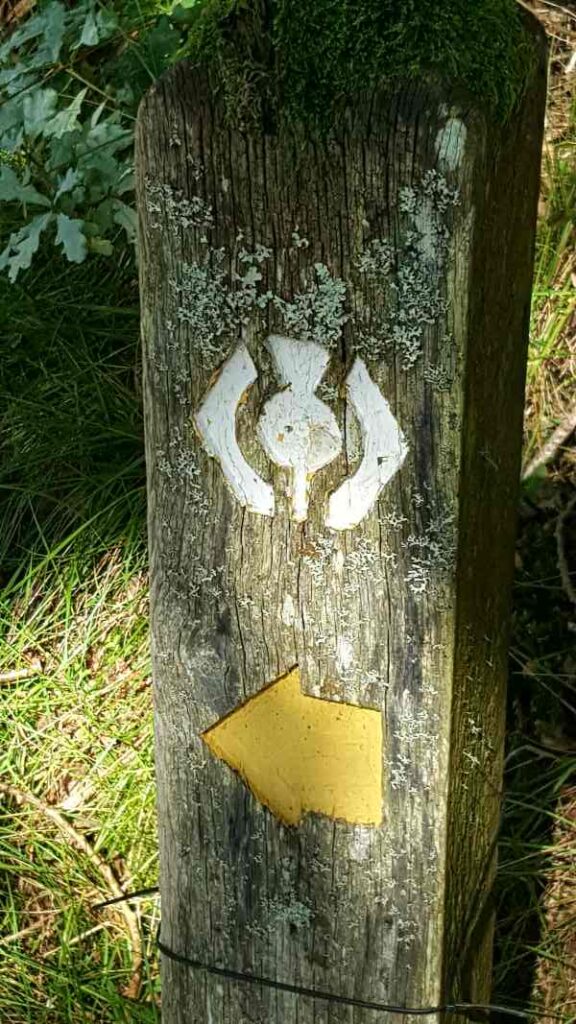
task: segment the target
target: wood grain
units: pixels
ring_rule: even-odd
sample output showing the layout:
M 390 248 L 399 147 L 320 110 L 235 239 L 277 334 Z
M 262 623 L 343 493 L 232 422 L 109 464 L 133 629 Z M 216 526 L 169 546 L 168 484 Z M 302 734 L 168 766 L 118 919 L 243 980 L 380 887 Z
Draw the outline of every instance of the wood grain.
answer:
M 545 85 L 543 68 L 511 125 L 496 129 L 462 99 L 421 84 L 360 99 L 327 141 L 295 133 L 249 135 L 233 128 L 201 75 L 182 63 L 153 87 L 140 110 L 137 147 L 156 736 L 163 942 L 177 953 L 212 964 L 373 1001 L 418 1006 L 455 998 L 487 1000 L 490 988 L 490 915 L 487 907 L 500 805 L 508 622 L 534 233 Z M 363 827 L 309 813 L 297 828 L 283 826 L 205 745 L 200 735 L 249 697 L 297 665 L 305 694 L 379 709 L 384 721 L 383 824 Z M 347 444 L 343 452 L 312 479 L 308 519 L 294 523 L 286 496 L 287 472 L 269 461 L 256 437 L 256 421 L 279 385 L 264 341 L 271 332 L 298 337 L 298 328 L 330 349 L 330 364 L 319 394 L 331 407 Z M 168 1024 L 362 1024 L 401 1017 L 351 1009 L 222 978 L 163 959 L 163 1020 Z M 360 355 L 407 439 L 409 453 L 370 513 L 353 531 L 333 531 L 325 526 L 327 498 L 358 465 L 362 438 L 346 404 L 345 376 Z M 243 341 L 259 372 L 237 415 L 237 435 L 246 460 L 275 488 L 275 516 L 250 513 L 236 501 L 194 425 L 194 417 L 222 362 Z

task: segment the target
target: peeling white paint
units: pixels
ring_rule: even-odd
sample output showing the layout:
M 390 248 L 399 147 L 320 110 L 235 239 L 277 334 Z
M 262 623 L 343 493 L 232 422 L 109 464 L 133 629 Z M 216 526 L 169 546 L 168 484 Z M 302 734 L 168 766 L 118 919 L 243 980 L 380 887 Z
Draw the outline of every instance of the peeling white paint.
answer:
M 413 222 L 416 230 L 415 247 L 425 261 L 433 267 L 435 261 L 437 246 L 437 227 L 434 209 L 433 200 L 425 195 L 420 201 L 413 215 Z
M 277 464 L 291 470 L 291 479 L 288 490 L 294 521 L 305 521 L 308 514 L 309 488 L 313 475 L 336 458 L 342 449 L 342 438 L 335 416 L 328 406 L 314 395 L 330 359 L 328 351 L 315 342 L 297 340 L 278 335 L 270 335 L 267 342 L 279 380 L 286 387 L 266 402 L 258 427 L 258 435 L 269 457 Z
M 284 598 L 281 614 L 282 621 L 285 626 L 290 627 L 294 624 L 296 617 L 296 609 L 294 601 L 290 594 L 286 594 Z
M 451 116 L 437 134 L 435 141 L 435 148 L 438 162 L 442 170 L 453 172 L 460 166 L 464 155 L 467 135 L 466 125 L 458 118 Z
M 334 555 L 333 562 L 335 572 L 339 575 L 341 575 L 344 568 L 345 562 L 345 555 L 341 550 L 337 550 Z
M 362 456 L 362 440 L 358 422 L 353 413 L 351 405 L 347 404 L 345 413 L 346 431 L 346 453 L 349 461 L 354 462 Z
M 337 640 L 336 649 L 336 664 L 338 672 L 343 676 L 350 671 L 354 663 L 354 647 L 351 641 L 347 637 L 339 636 Z
M 236 433 L 236 412 L 246 391 L 257 380 L 257 371 L 246 346 L 241 343 L 220 369 L 216 380 L 209 389 L 195 417 L 195 423 L 208 453 L 219 461 L 226 480 L 238 502 L 252 511 L 266 516 L 274 516 L 275 501 L 272 487 L 261 478 L 245 459 L 238 444 Z
M 370 855 L 373 844 L 374 831 L 364 827 L 356 827 L 352 836 L 349 848 L 349 853 L 352 860 L 362 862 L 366 860 Z
M 357 358 L 346 380 L 348 398 L 360 423 L 363 441 L 364 455 L 359 468 L 330 497 L 326 525 L 333 530 L 343 530 L 355 528 L 372 509 L 383 488 L 400 468 L 408 451 L 406 440 L 377 385 L 373 382 L 363 361 Z

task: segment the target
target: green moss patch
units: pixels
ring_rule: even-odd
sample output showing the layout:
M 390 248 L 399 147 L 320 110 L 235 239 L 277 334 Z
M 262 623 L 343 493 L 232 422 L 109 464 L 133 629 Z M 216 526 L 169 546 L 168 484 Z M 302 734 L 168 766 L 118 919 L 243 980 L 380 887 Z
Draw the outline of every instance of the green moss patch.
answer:
M 242 120 L 257 118 L 282 119 L 319 124 L 330 124 L 339 105 L 359 93 L 379 85 L 427 77 L 461 88 L 499 120 L 508 117 L 522 93 L 535 63 L 534 47 L 516 0 L 201 0 L 189 13 L 192 22 L 185 51 L 194 61 L 209 68 L 218 89 L 224 89 L 230 114 Z

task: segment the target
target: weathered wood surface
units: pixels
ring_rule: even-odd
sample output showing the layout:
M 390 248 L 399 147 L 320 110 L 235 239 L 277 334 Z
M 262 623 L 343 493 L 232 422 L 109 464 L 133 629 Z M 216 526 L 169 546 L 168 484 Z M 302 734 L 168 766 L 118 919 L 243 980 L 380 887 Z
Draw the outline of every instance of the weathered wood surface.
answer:
M 211 964 L 367 1000 L 415 1006 L 489 997 L 491 926 L 488 899 L 500 805 L 507 636 L 534 231 L 545 85 L 543 69 L 510 126 L 495 129 L 459 99 L 412 85 L 389 98 L 367 97 L 326 144 L 292 136 L 250 135 L 231 129 L 202 78 L 182 64 L 153 87 L 140 111 L 137 148 L 149 505 L 152 614 L 163 942 L 177 953 Z M 203 742 L 202 732 L 296 665 L 306 694 L 379 710 L 383 713 L 382 824 L 361 825 L 310 813 L 296 826 L 283 825 Z M 290 474 L 267 457 L 255 424 L 281 385 L 265 340 L 271 333 L 316 342 L 328 349 L 330 362 L 316 395 L 333 413 L 346 445 L 311 481 L 307 519 L 297 521 L 286 495 Z M 210 974 L 163 959 L 163 1018 L 167 1024 L 331 1024 L 401 1018 L 333 1005 Z M 327 527 L 328 497 L 357 469 L 366 440 L 346 400 L 345 377 L 359 356 L 402 430 L 408 453 L 367 516 L 352 530 Z M 244 343 L 258 372 L 235 417 L 244 458 L 274 491 L 274 515 L 252 512 L 238 502 L 198 428 L 198 412 L 222 363 Z

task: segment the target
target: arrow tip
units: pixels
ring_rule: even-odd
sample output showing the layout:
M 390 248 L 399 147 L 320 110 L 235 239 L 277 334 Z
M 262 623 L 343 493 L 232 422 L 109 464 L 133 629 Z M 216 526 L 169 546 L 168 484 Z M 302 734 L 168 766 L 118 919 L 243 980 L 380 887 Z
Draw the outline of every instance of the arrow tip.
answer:
M 295 668 L 265 687 L 201 735 L 213 754 L 239 774 L 254 796 L 287 825 L 297 825 L 302 818 L 302 806 L 297 787 L 290 778 L 291 740 L 290 731 L 294 724 L 294 716 L 300 714 L 299 704 L 302 699 L 299 670 Z

